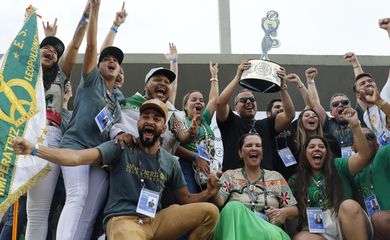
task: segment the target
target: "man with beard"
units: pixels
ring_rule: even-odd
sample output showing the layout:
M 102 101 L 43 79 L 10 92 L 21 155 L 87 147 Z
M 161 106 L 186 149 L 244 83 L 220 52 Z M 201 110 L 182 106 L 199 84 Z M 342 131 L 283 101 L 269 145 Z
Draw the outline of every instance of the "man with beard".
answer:
M 171 153 L 174 154 L 180 142 L 184 143 L 188 143 L 195 139 L 198 128 L 195 117 L 189 128 L 184 129 L 183 118 L 172 104 L 175 100 L 177 84 L 177 77 L 174 71 L 177 69 L 177 53 L 175 44 L 170 44 L 170 53 L 165 56 L 170 62 L 172 71 L 161 67 L 153 68 L 145 75 L 145 82 L 144 93 L 143 95 L 138 92 L 121 102 L 121 108 L 122 116 L 120 122 L 114 125 L 110 133 L 110 137 L 120 143 L 123 149 L 125 143 L 128 144 L 132 144 L 131 136 L 138 137 L 138 133 L 136 127 L 136 123 L 139 117 L 139 108 L 143 102 L 149 99 L 158 99 L 167 104 L 169 111 L 167 126 L 167 131 L 164 132 L 161 139 L 162 147 Z M 174 125 L 180 126 L 175 129 L 182 129 L 176 133 L 173 133 Z
M 222 92 L 218 98 L 217 103 L 217 109 L 216 114 L 218 126 L 221 132 L 224 150 L 223 167 L 223 171 L 230 169 L 235 169 L 241 167 L 243 163 L 238 154 L 238 139 L 242 134 L 250 132 L 258 132 L 261 136 L 263 140 L 264 157 L 261 163 L 263 168 L 270 170 L 274 170 L 272 155 L 272 143 L 276 135 L 288 126 L 295 115 L 295 110 L 291 99 L 287 90 L 285 69 L 281 68 L 277 73 L 281 80 L 281 89 L 280 94 L 284 108 L 283 112 L 274 118 L 267 118 L 260 120 L 255 120 L 255 116 L 257 109 L 256 100 L 252 92 L 246 89 L 241 90 L 236 96 L 234 100 L 235 108 L 237 115 L 229 107 L 228 103 L 232 96 L 234 91 L 238 85 L 242 75 L 243 71 L 249 69 L 252 64 L 248 61 L 244 61 L 237 67 L 237 72 L 235 77 Z
M 390 133 L 387 127 L 387 123 L 390 116 L 390 112 L 388 111 L 386 106 L 390 99 L 390 77 L 382 90 L 380 94 L 379 93 L 376 83 L 374 79 L 370 74 L 366 73 L 362 73 L 357 75 L 354 82 L 353 89 L 359 99 L 366 105 L 366 109 L 363 116 L 364 121 L 367 127 L 373 131 L 377 137 L 380 146 L 385 146 L 390 142 L 385 140 L 390 137 Z
M 321 105 L 314 78 L 317 76 L 318 72 L 316 68 L 310 68 L 310 71 L 306 72 L 309 99 L 312 109 L 318 114 L 320 122 L 323 127 L 324 133 L 328 134 L 336 138 L 337 141 L 340 146 L 343 158 L 352 155 L 352 150 L 353 136 L 352 131 L 342 113 L 345 109 L 351 107 L 351 103 L 349 99 L 345 94 L 341 93 L 336 93 L 331 97 L 330 102 L 330 113 L 332 117 L 328 116 L 323 106 Z
M 168 110 L 166 105 L 158 99 L 152 99 L 144 102 L 140 108 L 140 117 L 137 123 L 139 138 L 139 143 L 132 148 L 121 150 L 120 146 L 112 141 L 104 143 L 94 148 L 81 150 L 61 149 L 55 149 L 31 143 L 21 138 L 17 138 L 12 142 L 15 154 L 32 154 L 58 164 L 72 166 L 103 163 L 110 166 L 110 184 L 108 200 L 106 205 L 104 222 L 108 239 L 175 239 L 186 232 L 190 232 L 189 239 L 210 239 L 218 217 L 218 210 L 213 204 L 196 202 L 206 201 L 216 194 L 220 187 L 217 177 L 213 174 L 209 175 L 207 190 L 197 194 L 189 193 L 179 164 L 170 153 L 161 148 L 158 140 L 160 136 L 166 129 L 165 123 L 168 117 Z M 160 198 L 161 193 L 166 186 L 172 187 L 179 202 L 186 205 L 173 205 L 160 211 L 161 207 Z

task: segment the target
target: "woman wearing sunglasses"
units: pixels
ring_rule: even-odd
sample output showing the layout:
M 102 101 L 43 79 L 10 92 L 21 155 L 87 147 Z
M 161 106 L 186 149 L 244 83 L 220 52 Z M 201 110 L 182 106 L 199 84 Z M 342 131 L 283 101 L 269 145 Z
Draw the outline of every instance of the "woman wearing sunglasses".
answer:
M 368 239 L 365 217 L 363 211 L 358 203 L 352 200 L 352 192 L 349 182 L 349 177 L 353 176 L 363 168 L 369 162 L 370 154 L 367 141 L 363 133 L 355 110 L 348 108 L 342 112 L 343 117 L 348 123 L 353 132 L 354 142 L 357 149 L 357 153 L 349 157 L 343 158 L 334 158 L 329 148 L 328 142 L 322 136 L 311 136 L 306 142 L 302 151 L 298 168 L 299 173 L 290 178 L 289 183 L 293 191 L 298 202 L 299 214 L 299 226 L 301 231 L 293 238 L 298 240 L 305 239 L 342 239 L 343 237 L 347 239 Z M 315 220 L 318 213 L 324 221 L 320 223 Z

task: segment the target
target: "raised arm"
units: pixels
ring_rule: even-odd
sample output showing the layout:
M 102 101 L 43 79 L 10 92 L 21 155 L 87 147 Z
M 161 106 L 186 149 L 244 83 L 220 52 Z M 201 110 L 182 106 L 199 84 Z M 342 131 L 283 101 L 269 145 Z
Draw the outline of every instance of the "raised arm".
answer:
M 306 78 L 307 80 L 308 92 L 310 103 L 311 108 L 319 115 L 319 118 L 322 125 L 323 126 L 325 122 L 326 118 L 326 112 L 322 105 L 321 105 L 319 97 L 315 83 L 315 77 L 317 76 L 318 72 L 317 68 L 311 67 L 305 71 Z
M 352 52 L 349 52 L 344 55 L 344 59 L 350 63 L 352 65 L 355 77 L 364 72 L 360 64 L 356 55 Z M 357 96 L 356 99 L 357 103 L 364 111 L 367 107 L 366 104 L 360 99 Z
M 177 92 L 178 78 L 178 57 L 176 45 L 173 43 L 169 43 L 169 53 L 165 54 L 164 55 L 169 62 L 170 64 L 170 70 L 176 74 L 176 79 L 169 85 L 171 85 L 171 89 L 169 99 L 168 99 L 174 106 Z
M 73 68 L 77 60 L 77 57 L 80 46 L 84 38 L 85 34 L 88 24 L 88 20 L 90 12 L 90 6 L 89 2 L 88 2 L 85 7 L 83 14 L 77 26 L 72 39 L 66 48 L 64 53 L 62 57 L 60 58 L 59 63 L 60 66 L 66 77 L 69 78 L 71 74 Z
M 84 75 L 89 74 L 96 67 L 97 59 L 97 31 L 98 17 L 100 5 L 100 0 L 90 0 L 90 4 L 91 6 L 89 24 L 87 32 L 87 43 L 82 69 Z
M 53 25 L 52 23 L 51 25 L 49 21 L 46 22 L 46 26 L 44 21 L 42 21 L 43 30 L 44 30 L 45 37 L 52 36 L 56 36 L 57 32 L 58 25 L 57 24 L 57 18 L 55 18 Z
M 41 145 L 35 145 L 23 138 L 18 137 L 13 140 L 12 145 L 15 154 L 26 155 L 35 155 L 39 157 L 62 166 L 72 166 L 85 165 L 95 163 L 100 163 L 102 159 L 100 151 L 96 148 L 92 148 L 83 150 L 76 150 L 61 148 L 52 148 Z
M 353 176 L 366 166 L 368 164 L 370 157 L 370 152 L 369 145 L 362 131 L 361 125 L 357 115 L 356 110 L 349 108 L 344 109 L 343 113 L 344 117 L 348 122 L 351 129 L 352 129 L 354 145 L 355 145 L 358 153 L 354 154 L 349 158 L 348 163 L 349 170 L 351 175 Z
M 390 37 L 390 18 L 382 18 L 384 19 L 379 19 L 378 22 L 379 27 L 387 31 L 389 39 Z
M 102 52 L 102 50 L 108 47 L 113 45 L 118 29 L 125 21 L 128 14 L 126 11 L 125 7 L 125 3 L 124 1 L 121 10 L 117 12 L 115 18 L 113 22 L 113 24 L 110 28 L 105 38 L 101 47 L 100 52 Z
M 352 52 L 349 52 L 344 55 L 344 59 L 350 63 L 353 68 L 354 73 L 355 77 L 364 72 L 360 64 L 356 55 Z
M 380 28 L 386 30 L 387 34 L 388 32 L 389 39 L 390 37 L 390 18 L 382 18 L 384 19 L 379 19 L 378 22 Z M 389 84 L 390 86 L 390 69 L 388 73 L 388 78 L 386 84 L 387 85 Z M 390 93 L 388 92 L 384 93 L 390 95 Z M 386 89 L 387 86 L 386 86 L 382 89 Z M 389 97 L 390 99 L 390 96 Z
M 211 116 L 213 116 L 217 106 L 217 100 L 219 93 L 218 74 L 219 69 L 218 68 L 218 63 L 213 64 L 210 60 L 210 76 L 211 74 L 210 83 L 210 88 L 208 102 L 206 107 L 210 113 Z
M 294 119 L 295 115 L 295 108 L 291 98 L 288 92 L 288 90 L 286 82 L 287 78 L 285 69 L 282 67 L 280 69 L 277 73 L 278 75 L 281 79 L 281 86 L 280 95 L 283 105 L 283 109 L 285 110 L 281 113 L 276 115 L 275 124 L 275 131 L 278 133 L 284 130 L 291 122 Z
M 232 81 L 228 84 L 222 92 L 217 99 L 217 112 L 216 116 L 218 121 L 222 122 L 226 122 L 229 112 L 229 106 L 228 104 L 230 99 L 232 98 L 234 91 L 238 85 L 242 75 L 243 71 L 249 69 L 251 65 L 252 64 L 248 61 L 246 60 L 241 62 L 238 66 L 237 70 L 236 75 Z
M 305 106 L 305 108 L 310 106 L 310 102 L 308 94 L 308 91 L 306 87 L 302 82 L 300 78 L 297 74 L 293 73 L 291 73 L 287 75 L 287 82 L 288 82 L 296 86 L 304 102 Z

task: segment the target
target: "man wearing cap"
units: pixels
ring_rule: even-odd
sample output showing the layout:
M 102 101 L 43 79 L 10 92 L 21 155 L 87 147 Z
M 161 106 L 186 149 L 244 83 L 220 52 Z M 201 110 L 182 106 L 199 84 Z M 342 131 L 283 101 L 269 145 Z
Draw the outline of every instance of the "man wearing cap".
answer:
M 174 72 L 159 66 L 158 68 L 153 68 L 146 74 L 145 79 L 144 96 L 137 92 L 137 93 L 121 102 L 122 117 L 119 123 L 113 126 L 110 134 L 111 140 L 123 133 L 127 133 L 138 138 L 138 132 L 136 128 L 136 123 L 139 117 L 139 108 L 143 102 L 149 99 L 158 99 L 167 104 L 169 111 L 167 125 L 167 130 L 162 135 L 162 147 L 172 154 L 174 154 L 179 144 L 177 139 L 181 142 L 189 142 L 196 137 L 197 129 L 197 122 L 193 120 L 191 125 L 188 129 L 184 129 L 175 136 L 172 130 L 174 123 L 184 127 L 182 118 L 179 113 L 175 108 L 168 100 L 171 93 L 171 83 L 175 80 L 176 76 Z
M 120 117 L 120 107 L 114 91 L 115 80 L 119 72 L 121 63 L 123 59 L 123 53 L 119 48 L 111 46 L 104 49 L 97 60 L 97 23 L 100 1 L 90 1 L 90 12 L 87 36 L 87 44 L 82 67 L 82 78 L 77 90 L 74 102 L 74 109 L 72 117 L 61 141 L 61 148 L 80 149 L 84 149 L 98 146 L 109 139 L 109 132 L 112 125 L 118 121 Z M 83 224 L 82 228 L 92 228 L 94 222 L 99 209 L 103 205 L 108 188 L 108 182 L 107 173 L 98 166 L 83 165 L 75 167 L 63 167 L 62 170 L 66 191 L 66 201 L 58 223 L 57 235 L 57 239 L 82 239 L 77 235 L 77 230 L 81 216 L 83 216 Z M 107 124 L 102 124 L 99 119 L 108 118 Z M 88 203 L 88 208 L 83 207 Z M 90 211 L 84 212 L 85 208 Z
M 207 190 L 197 194 L 189 193 L 179 164 L 170 153 L 161 148 L 158 140 L 166 127 L 165 123 L 168 116 L 168 110 L 166 104 L 157 99 L 152 99 L 144 102 L 139 108 L 140 116 L 137 125 L 139 136 L 139 143 L 132 148 L 127 147 L 123 150 L 112 141 L 104 143 L 94 148 L 82 150 L 60 149 L 55 149 L 43 146 L 35 145 L 22 138 L 17 138 L 12 142 L 15 154 L 29 154 L 36 153 L 38 156 L 61 165 L 76 166 L 82 164 L 93 164 L 102 163 L 110 166 L 110 184 L 108 200 L 105 208 L 104 221 L 106 228 L 106 235 L 109 240 L 122 239 L 176 239 L 184 233 L 190 232 L 189 239 L 210 239 L 218 218 L 218 209 L 212 204 L 195 202 L 206 201 L 218 192 L 220 185 L 216 176 L 212 174 L 209 176 Z M 174 190 L 175 195 L 182 205 L 176 204 L 161 210 L 161 204 L 160 199 L 161 193 L 167 185 Z

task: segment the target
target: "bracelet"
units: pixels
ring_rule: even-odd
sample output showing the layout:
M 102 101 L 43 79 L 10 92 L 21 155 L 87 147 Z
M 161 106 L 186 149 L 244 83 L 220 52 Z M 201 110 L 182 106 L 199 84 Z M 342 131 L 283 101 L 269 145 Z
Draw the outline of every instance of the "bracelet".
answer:
M 170 59 L 170 64 L 174 64 L 177 63 L 177 59 L 176 58 L 171 60 Z
M 37 156 L 38 152 L 39 146 L 38 144 L 35 144 L 34 148 L 31 154 L 33 156 Z
M 348 125 L 350 128 L 354 128 L 360 126 L 361 122 L 360 124 L 360 120 L 357 121 L 353 123 Z
M 210 82 L 214 81 L 218 82 L 218 78 L 214 78 L 214 77 L 210 79 Z
M 379 107 L 377 108 L 382 109 L 386 103 L 386 101 L 382 99 L 378 100 L 375 104 Z
M 314 80 L 307 80 L 307 84 L 314 84 L 315 83 Z
M 352 67 L 355 68 L 360 68 L 362 66 L 359 64 L 353 64 Z
M 118 31 L 118 26 L 117 26 L 114 24 L 113 24 L 110 30 L 114 32 L 115 33 L 119 32 Z
M 236 75 L 235 76 L 233 80 L 238 80 L 238 81 L 242 78 L 240 76 Z
M 80 21 L 86 23 L 90 22 L 89 21 L 89 16 L 84 14 L 81 19 Z
M 200 156 L 199 155 L 198 153 L 194 153 L 192 157 L 193 162 L 195 160 L 197 160 L 195 159 Z

